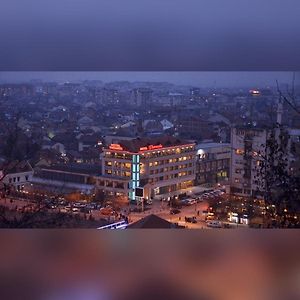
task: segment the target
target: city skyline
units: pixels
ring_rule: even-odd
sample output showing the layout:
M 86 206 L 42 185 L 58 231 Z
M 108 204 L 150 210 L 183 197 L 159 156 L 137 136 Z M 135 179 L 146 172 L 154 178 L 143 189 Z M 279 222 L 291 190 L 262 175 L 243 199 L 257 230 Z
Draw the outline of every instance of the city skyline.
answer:
M 260 72 L 244 71 L 228 72 L 224 71 L 218 72 L 187 72 L 183 71 L 177 72 L 167 72 L 162 71 L 158 72 L 130 72 L 122 71 L 92 72 L 94 71 L 78 72 L 56 71 L 50 72 L 46 71 L 42 72 L 21 71 L 23 72 L 0 72 L 0 83 L 15 83 L 26 82 L 34 80 L 51 81 L 57 81 L 59 82 L 70 81 L 99 80 L 105 83 L 116 81 L 143 82 L 166 82 L 178 85 L 191 85 L 206 88 L 206 87 L 223 88 L 255 87 L 260 88 L 269 86 L 272 87 L 276 86 L 276 79 L 281 84 L 292 84 L 294 73 L 295 75 L 295 84 L 299 84 L 299 72 Z

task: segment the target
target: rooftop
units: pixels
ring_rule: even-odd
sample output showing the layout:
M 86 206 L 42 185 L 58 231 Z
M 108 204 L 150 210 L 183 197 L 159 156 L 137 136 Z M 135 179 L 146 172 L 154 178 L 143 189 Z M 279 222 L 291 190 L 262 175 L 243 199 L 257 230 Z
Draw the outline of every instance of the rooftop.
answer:
M 196 148 L 199 149 L 217 148 L 218 147 L 230 147 L 230 144 L 228 143 L 200 143 L 196 145 Z
M 81 164 L 73 163 L 71 164 L 59 164 L 47 167 L 43 167 L 42 169 L 44 169 L 56 171 L 60 171 L 68 173 L 74 173 L 92 175 L 100 175 L 101 173 L 101 166 L 88 164 L 79 163 Z
M 152 214 L 143 218 L 138 221 L 131 224 L 127 226 L 127 228 L 132 229 L 138 228 L 147 229 L 152 229 L 156 228 L 163 229 L 178 228 L 180 227 L 176 227 L 176 225 L 167 221 L 167 220 L 161 218 L 153 214 Z
M 139 148 L 147 147 L 150 151 L 149 146 L 156 146 L 161 145 L 161 148 L 164 147 L 181 146 L 179 145 L 193 144 L 193 143 L 170 136 L 156 136 L 158 137 L 138 138 L 137 138 L 129 140 L 120 140 L 119 144 L 125 151 L 134 152 L 138 152 L 142 149 Z
M 8 174 L 20 173 L 33 171 L 33 170 L 29 162 L 27 161 L 20 161 L 22 162 L 17 161 L 13 161 L 8 164 L 3 166 L 2 168 L 5 175 Z

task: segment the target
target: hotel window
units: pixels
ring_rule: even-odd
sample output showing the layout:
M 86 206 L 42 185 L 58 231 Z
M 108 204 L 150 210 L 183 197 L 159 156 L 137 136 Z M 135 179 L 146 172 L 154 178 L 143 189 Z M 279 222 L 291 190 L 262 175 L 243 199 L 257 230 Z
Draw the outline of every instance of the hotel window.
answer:
M 106 170 L 106 174 L 112 174 L 112 170 Z
M 152 167 L 153 165 L 152 161 L 151 163 L 150 161 L 149 166 Z

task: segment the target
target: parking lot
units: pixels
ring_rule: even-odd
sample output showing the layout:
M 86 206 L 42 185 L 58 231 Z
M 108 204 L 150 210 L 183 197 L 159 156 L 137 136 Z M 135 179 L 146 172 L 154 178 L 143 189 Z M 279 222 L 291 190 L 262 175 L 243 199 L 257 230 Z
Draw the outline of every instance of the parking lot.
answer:
M 150 201 L 145 205 L 132 204 L 125 206 L 119 211 L 114 211 L 113 206 L 106 203 L 103 207 L 99 203 L 89 202 L 70 202 L 61 197 L 59 198 L 52 198 L 46 197 L 37 203 L 31 200 L 27 199 L 25 194 L 23 199 L 14 197 L 12 198 L 1 198 L 0 204 L 7 206 L 22 213 L 26 211 L 33 211 L 38 205 L 42 205 L 44 209 L 50 212 L 57 212 L 75 215 L 83 219 L 105 220 L 108 222 L 113 222 L 124 219 L 131 223 L 137 221 L 150 214 L 154 214 L 170 222 L 192 229 L 217 228 L 224 228 L 234 227 L 224 222 L 220 222 L 213 217 L 209 211 L 209 204 L 213 201 L 220 201 L 227 197 L 222 189 L 214 189 L 216 190 L 206 191 L 192 195 L 190 194 L 179 197 L 171 197 Z
M 167 199 L 159 200 L 154 200 L 152 204 L 144 206 L 144 211 L 138 212 L 137 213 L 138 207 L 141 211 L 143 206 L 131 205 L 131 213 L 125 212 L 129 217 L 129 222 L 134 222 L 150 214 L 154 214 L 169 221 L 173 223 L 177 223 L 188 228 L 192 229 L 217 228 L 220 226 L 213 226 L 214 224 L 209 228 L 210 223 L 206 222 L 206 220 L 208 213 L 208 209 L 209 205 L 208 201 L 224 195 L 224 191 L 218 190 L 207 192 L 196 195 L 189 195 L 175 201 L 171 201 Z

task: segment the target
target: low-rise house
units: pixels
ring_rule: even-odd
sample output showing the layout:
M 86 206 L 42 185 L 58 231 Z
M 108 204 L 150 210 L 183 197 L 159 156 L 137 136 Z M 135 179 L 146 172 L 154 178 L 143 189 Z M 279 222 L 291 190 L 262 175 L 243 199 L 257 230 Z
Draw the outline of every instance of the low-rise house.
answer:
M 29 185 L 33 175 L 33 169 L 29 162 L 27 161 L 14 161 L 0 168 L 0 181 L 5 185 L 9 186 L 18 191 L 22 191 L 25 187 Z

